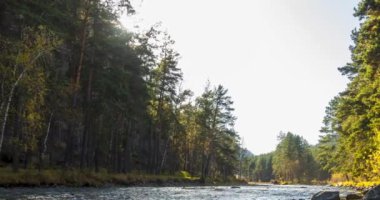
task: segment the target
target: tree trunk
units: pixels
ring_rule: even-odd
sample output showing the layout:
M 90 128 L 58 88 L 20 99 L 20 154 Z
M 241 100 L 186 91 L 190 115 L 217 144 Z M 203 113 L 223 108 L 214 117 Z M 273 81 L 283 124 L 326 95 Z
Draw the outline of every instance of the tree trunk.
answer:
M 166 141 L 164 150 L 161 162 L 160 161 L 160 165 L 158 173 L 161 173 L 162 168 L 163 169 L 166 159 L 168 147 L 169 147 L 170 137 L 168 137 L 167 141 Z
M 27 72 L 26 67 L 20 74 L 15 82 L 12 87 L 8 98 L 4 115 L 1 132 L 0 143 L 0 152 L 1 154 L 5 130 L 6 125 L 9 112 L 9 110 L 12 100 L 15 89 L 18 85 L 20 81 L 26 72 L 26 70 Z
M 152 121 L 150 121 L 149 124 L 149 144 L 148 142 L 149 148 L 149 154 L 148 154 L 150 159 L 149 160 L 147 172 L 148 170 L 151 173 L 155 173 L 155 155 L 156 155 L 154 151 L 155 151 L 155 136 L 154 129 Z
M 84 166 L 87 159 L 88 150 L 88 146 L 89 134 L 91 127 L 90 128 L 91 120 L 90 118 L 91 114 L 90 110 L 91 108 L 91 98 L 92 88 L 93 70 L 92 66 L 89 73 L 88 87 L 87 88 L 86 102 L 85 119 L 84 130 L 82 136 L 81 158 L 80 165 L 81 170 Z
M 5 104 L 5 100 L 4 102 L 1 102 L 0 109 L 0 117 L 3 112 L 3 109 Z
M 54 113 L 52 112 L 50 116 L 47 128 L 46 135 L 44 139 L 44 146 L 42 154 L 43 152 L 43 156 L 46 152 L 47 150 L 47 143 L 50 131 L 52 118 L 53 118 Z
M 74 91 L 74 106 L 75 108 L 77 101 L 76 103 L 77 93 L 78 92 L 80 85 L 80 81 L 81 73 L 83 66 L 85 50 L 87 39 L 87 28 L 89 16 L 90 5 L 89 1 L 91 0 L 87 0 L 86 2 L 84 14 L 84 18 L 82 22 L 82 29 L 80 35 L 80 50 L 79 55 L 80 53 L 78 66 L 75 74 Z
M 22 111 L 22 107 L 20 101 L 20 97 L 17 95 L 14 100 L 15 107 L 17 110 L 13 120 L 13 133 L 12 137 L 14 141 L 12 144 L 11 151 L 12 149 L 12 160 L 13 158 L 12 167 L 13 171 L 16 172 L 18 171 L 20 162 L 20 142 L 19 142 L 21 138 L 20 135 L 20 118 L 19 113 L 23 112 Z
M 99 118 L 99 128 L 95 137 L 95 146 L 94 161 L 95 171 L 97 172 L 99 171 L 100 153 L 101 152 L 99 142 L 102 135 L 103 125 L 103 115 L 100 115 Z M 109 158 L 105 156 L 106 160 L 107 159 Z
M 54 113 L 52 112 L 50 115 L 47 127 L 46 133 L 43 144 L 43 149 L 41 153 L 40 152 L 39 161 L 39 169 L 40 171 L 43 167 L 44 169 L 44 164 L 46 155 L 47 147 L 47 143 L 50 131 L 52 118 L 53 118 Z
M 125 159 L 123 172 L 125 173 L 130 171 L 131 170 L 132 158 L 132 147 L 131 149 L 132 141 L 131 143 L 132 138 L 131 135 L 134 130 L 132 129 L 134 129 L 132 120 L 128 120 L 126 135 L 125 142 L 124 153 Z

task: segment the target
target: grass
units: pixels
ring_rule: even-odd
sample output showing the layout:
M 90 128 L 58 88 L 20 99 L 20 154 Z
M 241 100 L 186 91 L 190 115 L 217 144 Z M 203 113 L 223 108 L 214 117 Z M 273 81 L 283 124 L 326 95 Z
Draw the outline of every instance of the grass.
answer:
M 70 186 L 90 186 L 99 187 L 108 184 L 123 185 L 127 186 L 134 185 L 158 185 L 156 186 L 169 185 L 196 184 L 200 178 L 190 176 L 190 174 L 186 172 L 181 172 L 177 175 L 156 175 L 137 173 L 137 172 L 126 174 L 118 174 L 103 172 L 96 173 L 91 171 L 69 170 L 55 170 L 49 169 L 40 171 L 31 169 L 25 170 L 20 170 L 15 172 L 9 168 L 0 168 L 0 186 L 6 187 L 21 186 L 57 186 L 61 185 Z
M 195 176 L 191 176 L 191 174 L 189 172 L 185 171 L 180 171 L 179 174 L 179 176 L 185 179 L 195 181 L 200 179 L 200 178 Z
M 62 170 L 45 170 L 41 171 L 28 169 L 29 170 L 19 170 L 18 172 L 14 172 L 8 168 L 0 168 L 0 186 L 38 186 L 45 185 L 50 186 L 59 185 L 82 186 L 99 186 L 107 181 L 108 177 L 103 174 L 98 174 L 86 172 L 81 172 L 77 170 L 64 171 Z
M 380 185 L 380 177 L 379 180 L 373 180 L 369 181 L 360 179 L 348 180 L 342 175 L 340 174 L 333 174 L 331 179 L 330 182 L 331 185 L 345 187 L 352 187 L 360 189 L 370 188 L 375 186 Z
M 98 187 L 106 185 L 137 186 L 188 186 L 203 185 L 200 181 L 200 177 L 192 176 L 189 172 L 181 171 L 173 175 L 155 175 L 143 173 L 136 171 L 129 173 L 109 173 L 105 170 L 101 170 L 96 173 L 93 171 L 73 169 L 72 170 L 48 169 L 39 171 L 35 169 L 21 169 L 15 172 L 10 168 L 0 168 L 0 187 L 12 187 L 25 186 L 29 187 L 40 186 L 69 186 L 78 187 L 85 186 Z M 211 179 L 207 179 L 205 185 L 239 185 L 246 184 L 248 182 L 231 177 L 226 180 L 218 178 Z

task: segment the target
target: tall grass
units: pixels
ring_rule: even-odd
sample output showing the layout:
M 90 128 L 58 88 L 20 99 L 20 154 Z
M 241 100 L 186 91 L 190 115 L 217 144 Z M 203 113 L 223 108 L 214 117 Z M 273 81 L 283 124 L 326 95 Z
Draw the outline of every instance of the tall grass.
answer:
M 93 186 L 98 187 L 107 184 L 125 185 L 127 186 L 131 185 L 160 184 L 164 185 L 167 183 L 194 183 L 199 179 L 196 177 L 192 177 L 188 174 L 166 175 L 153 175 L 136 172 L 125 174 L 120 174 L 108 173 L 104 170 L 96 173 L 92 171 L 80 170 L 77 169 L 67 170 L 52 169 L 39 171 L 34 169 L 22 170 L 15 172 L 9 168 L 0 168 L 0 186 L 8 187 L 15 186 L 57 186 L 61 185 L 70 186 Z

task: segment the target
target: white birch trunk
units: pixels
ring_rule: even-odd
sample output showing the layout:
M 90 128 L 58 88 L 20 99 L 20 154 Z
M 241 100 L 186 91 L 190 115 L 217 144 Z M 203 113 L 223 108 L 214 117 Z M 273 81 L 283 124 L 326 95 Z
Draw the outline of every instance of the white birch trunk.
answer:
M 53 111 L 50 116 L 47 128 L 46 135 L 44 139 L 44 145 L 43 154 L 44 156 L 47 150 L 47 142 L 50 130 L 52 117 L 53 117 Z
M 13 85 L 10 92 L 7 103 L 4 114 L 2 126 L 1 132 L 0 143 L 0 152 L 1 154 L 2 147 L 4 136 L 5 129 L 8 116 L 10 105 L 12 101 L 13 96 L 15 88 L 16 88 L 19 82 L 22 78 L 26 71 L 26 69 L 24 69 L 21 74 L 20 74 L 18 78 Z
M 18 85 L 20 81 L 21 80 L 28 69 L 26 66 L 23 71 L 20 74 L 15 82 L 12 87 L 7 101 L 2 124 L 0 140 L 0 154 L 2 150 L 2 146 L 4 138 L 5 129 L 8 116 L 9 112 L 10 105 L 12 101 L 13 96 L 15 89 Z M 30 63 L 30 65 L 34 65 L 33 64 L 42 54 L 42 52 L 40 52 Z

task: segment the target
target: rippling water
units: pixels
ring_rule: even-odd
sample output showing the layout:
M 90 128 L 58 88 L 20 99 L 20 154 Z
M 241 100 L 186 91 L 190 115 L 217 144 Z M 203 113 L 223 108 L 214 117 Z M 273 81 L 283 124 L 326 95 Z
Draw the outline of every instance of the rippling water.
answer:
M 229 200 L 233 199 L 250 200 L 291 200 L 310 199 L 313 194 L 323 190 L 341 190 L 341 194 L 347 192 L 342 189 L 324 186 L 311 186 L 295 185 L 289 186 L 267 185 L 263 185 L 259 186 L 243 186 L 239 188 L 233 188 L 228 186 L 208 187 L 120 187 L 98 188 L 69 188 L 65 187 L 47 188 L 0 188 L 0 199 L 134 199 L 138 200 L 147 199 L 151 200 L 166 199 L 170 200 L 175 199 L 179 199 L 183 200 L 188 199 L 216 199 Z

